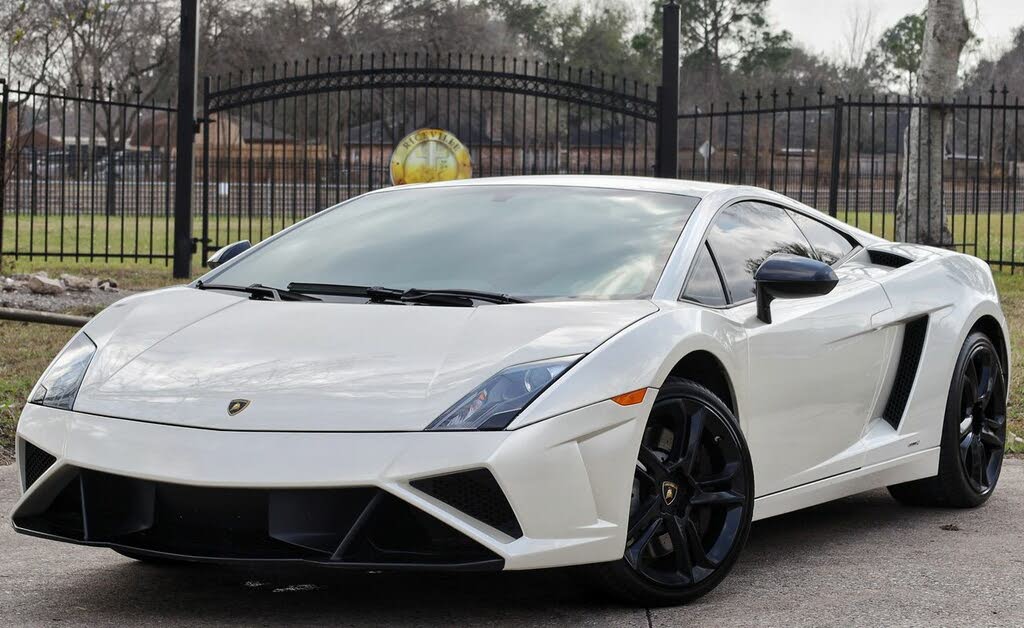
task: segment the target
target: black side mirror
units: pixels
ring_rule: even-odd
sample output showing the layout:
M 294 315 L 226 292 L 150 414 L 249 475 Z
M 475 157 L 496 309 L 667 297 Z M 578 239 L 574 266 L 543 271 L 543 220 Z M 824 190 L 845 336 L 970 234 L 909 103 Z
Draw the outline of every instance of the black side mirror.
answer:
M 243 240 L 228 245 L 221 248 L 207 259 L 207 264 L 211 269 L 219 266 L 252 247 L 249 240 Z
M 765 323 L 771 323 L 770 303 L 777 298 L 798 298 L 824 295 L 830 293 L 838 283 L 838 279 L 833 269 L 828 265 L 820 261 L 796 255 L 777 253 L 763 261 L 754 275 L 757 305 L 757 317 Z

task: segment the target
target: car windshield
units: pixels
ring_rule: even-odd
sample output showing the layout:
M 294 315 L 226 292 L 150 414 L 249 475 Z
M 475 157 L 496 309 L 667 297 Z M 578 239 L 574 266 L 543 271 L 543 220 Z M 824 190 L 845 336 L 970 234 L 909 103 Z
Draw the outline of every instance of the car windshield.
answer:
M 510 185 L 490 185 L 395 189 L 354 199 L 326 211 L 282 235 L 205 280 L 209 284 L 287 286 L 293 282 L 439 290 L 457 289 L 493 292 L 531 300 L 558 299 L 629 299 L 650 297 L 682 229 L 699 200 L 693 197 L 642 191 L 578 187 Z

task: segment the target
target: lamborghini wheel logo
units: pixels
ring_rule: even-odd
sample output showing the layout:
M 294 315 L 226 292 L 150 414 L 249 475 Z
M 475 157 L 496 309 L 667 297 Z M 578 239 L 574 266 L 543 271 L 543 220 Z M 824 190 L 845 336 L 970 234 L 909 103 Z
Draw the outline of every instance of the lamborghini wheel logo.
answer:
M 666 505 L 671 505 L 675 500 L 679 491 L 678 485 L 672 482 L 666 481 L 662 483 L 662 492 L 664 501 Z
M 248 407 L 250 403 L 250 400 L 244 399 L 235 399 L 230 402 L 227 409 L 228 414 L 231 416 L 237 415 Z

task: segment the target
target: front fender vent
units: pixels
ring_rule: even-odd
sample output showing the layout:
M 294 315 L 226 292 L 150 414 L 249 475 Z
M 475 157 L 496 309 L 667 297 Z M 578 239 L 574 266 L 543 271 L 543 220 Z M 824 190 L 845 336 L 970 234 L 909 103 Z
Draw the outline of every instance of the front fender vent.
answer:
M 55 457 L 42 449 L 27 441 L 24 441 L 24 490 L 28 490 L 56 461 Z
M 898 427 L 905 411 L 914 382 L 916 378 L 926 336 L 928 317 L 924 316 L 907 322 L 904 328 L 904 332 L 897 369 L 892 388 L 883 415 L 884 419 L 894 428 Z
M 410 483 L 413 487 L 486 524 L 514 538 L 523 537 L 523 532 L 507 499 L 492 474 L 487 469 L 476 469 L 469 471 L 415 480 Z

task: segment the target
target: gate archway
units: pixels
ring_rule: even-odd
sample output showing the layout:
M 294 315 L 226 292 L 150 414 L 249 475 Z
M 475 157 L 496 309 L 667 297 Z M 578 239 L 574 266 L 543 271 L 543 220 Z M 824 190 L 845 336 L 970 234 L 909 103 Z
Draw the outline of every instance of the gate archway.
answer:
M 200 140 L 203 260 L 217 247 L 241 238 L 256 242 L 306 216 L 358 194 L 390 185 L 389 160 L 396 142 L 415 129 L 426 127 L 442 128 L 456 135 L 471 150 L 474 177 L 531 174 L 589 174 L 653 175 L 658 107 L 652 86 L 592 71 L 505 57 L 455 54 L 431 55 L 393 53 L 339 57 L 260 69 L 204 81 L 202 136 Z

